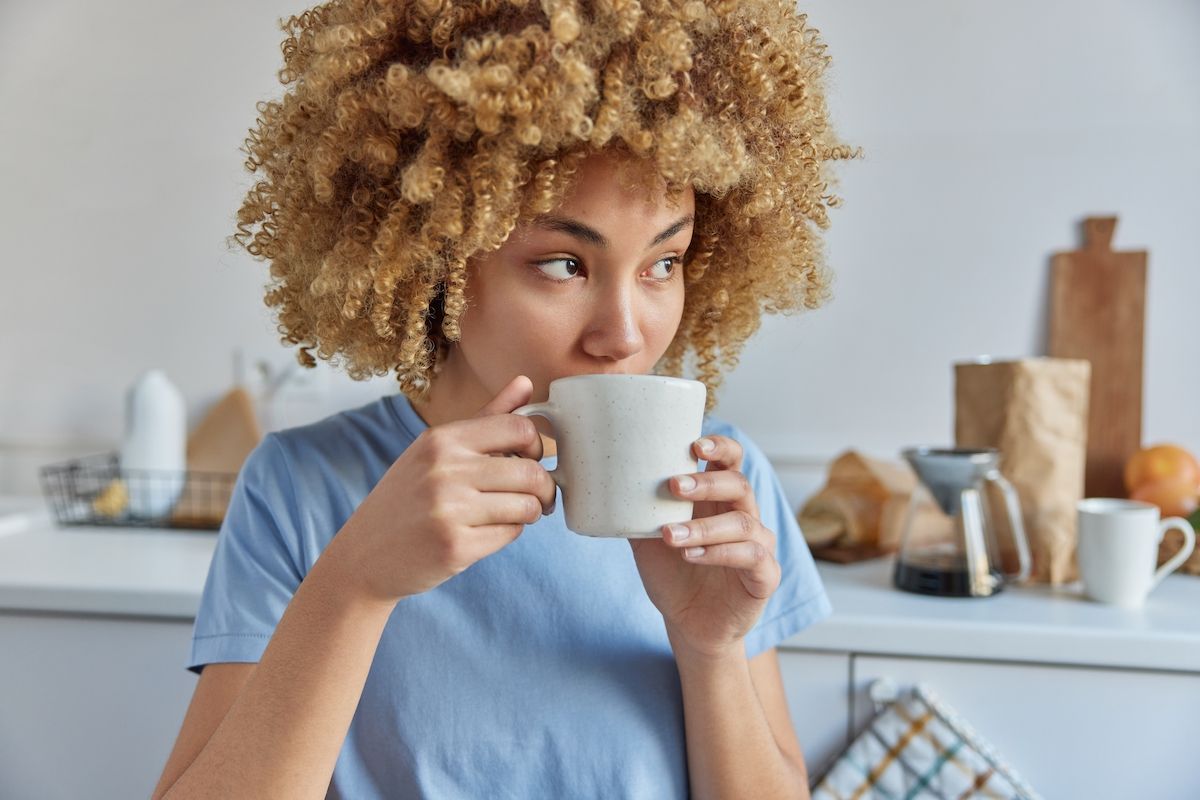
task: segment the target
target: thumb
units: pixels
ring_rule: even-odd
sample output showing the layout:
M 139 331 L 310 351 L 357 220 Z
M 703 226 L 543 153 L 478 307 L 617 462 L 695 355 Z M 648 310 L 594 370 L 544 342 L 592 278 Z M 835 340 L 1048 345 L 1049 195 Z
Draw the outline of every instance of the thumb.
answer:
M 514 378 L 476 414 L 476 417 L 483 417 L 492 415 L 509 413 L 517 408 L 528 403 L 532 395 L 533 389 L 532 381 L 526 376 L 520 374 Z

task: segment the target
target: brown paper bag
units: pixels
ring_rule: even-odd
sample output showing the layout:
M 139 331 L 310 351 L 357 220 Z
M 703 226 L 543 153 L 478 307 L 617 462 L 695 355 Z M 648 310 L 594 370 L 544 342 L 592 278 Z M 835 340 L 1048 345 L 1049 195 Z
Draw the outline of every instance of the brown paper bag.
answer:
M 1083 496 L 1086 456 L 1090 362 L 1078 359 L 1034 358 L 1002 362 L 981 361 L 955 364 L 955 437 L 959 447 L 995 447 L 1001 451 L 1001 470 L 1018 491 L 1033 562 L 1030 581 L 1057 584 L 1076 580 L 1076 504 Z

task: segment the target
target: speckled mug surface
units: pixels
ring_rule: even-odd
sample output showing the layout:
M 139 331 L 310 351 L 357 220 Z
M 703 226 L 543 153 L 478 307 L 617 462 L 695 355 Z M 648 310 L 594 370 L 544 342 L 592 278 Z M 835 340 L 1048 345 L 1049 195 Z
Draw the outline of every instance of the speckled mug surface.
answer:
M 664 376 L 595 374 L 573 376 L 551 381 L 547 402 L 516 408 L 515 414 L 546 417 L 554 428 L 559 464 L 549 473 L 561 490 L 567 527 L 577 533 L 596 537 L 661 538 L 661 526 L 691 519 L 694 503 L 674 497 L 666 483 L 671 476 L 697 472 L 698 463 L 690 447 L 700 436 L 707 390 L 702 382 Z

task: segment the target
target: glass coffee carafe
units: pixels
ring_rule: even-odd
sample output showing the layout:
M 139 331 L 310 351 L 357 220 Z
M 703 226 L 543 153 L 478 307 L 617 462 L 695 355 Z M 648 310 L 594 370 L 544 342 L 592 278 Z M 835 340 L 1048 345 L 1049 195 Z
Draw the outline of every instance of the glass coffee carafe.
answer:
M 1017 492 L 998 470 L 999 451 L 992 449 L 969 449 L 917 447 L 902 452 L 920 480 L 910 500 L 895 568 L 894 583 L 900 589 L 925 594 L 961 597 L 987 597 L 1001 590 L 1006 582 L 1026 580 L 1030 571 L 1030 557 Z M 1002 530 L 1012 546 L 1003 552 L 999 542 Z M 1002 558 L 1015 552 L 1015 558 Z

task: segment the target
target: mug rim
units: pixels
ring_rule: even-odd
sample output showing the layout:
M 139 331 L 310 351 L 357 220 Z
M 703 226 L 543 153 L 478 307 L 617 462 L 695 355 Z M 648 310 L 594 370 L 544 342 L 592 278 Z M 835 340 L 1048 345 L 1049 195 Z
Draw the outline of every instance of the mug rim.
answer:
M 1143 513 L 1147 511 L 1160 512 L 1159 507 L 1148 502 L 1124 498 L 1100 497 L 1092 497 L 1078 500 L 1075 507 L 1079 513 L 1100 514 L 1122 514 Z
M 550 385 L 561 382 L 569 382 L 583 379 L 604 380 L 619 380 L 652 379 L 686 385 L 698 384 L 704 386 L 700 381 L 672 376 L 657 375 L 652 373 L 582 373 L 551 379 Z

